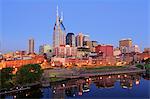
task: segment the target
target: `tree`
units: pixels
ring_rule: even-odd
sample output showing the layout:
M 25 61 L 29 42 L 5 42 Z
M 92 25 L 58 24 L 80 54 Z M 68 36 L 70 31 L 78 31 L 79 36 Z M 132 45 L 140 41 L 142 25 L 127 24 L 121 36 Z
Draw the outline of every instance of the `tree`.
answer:
M 33 83 L 40 80 L 42 73 L 43 72 L 40 65 L 38 64 L 27 64 L 29 65 L 25 65 L 20 68 L 17 73 L 16 76 L 17 83 L 22 84 Z
M 2 68 L 4 69 L 0 70 L 0 82 L 1 82 L 0 86 L 3 88 L 10 88 L 13 84 L 12 85 L 12 80 L 13 74 L 12 73 L 14 69 L 12 67 L 8 67 L 6 68 Z
M 135 66 L 141 69 L 144 69 L 144 66 L 140 64 L 138 64 Z
M 147 64 L 150 64 L 150 58 L 149 58 L 145 60 L 146 65 Z

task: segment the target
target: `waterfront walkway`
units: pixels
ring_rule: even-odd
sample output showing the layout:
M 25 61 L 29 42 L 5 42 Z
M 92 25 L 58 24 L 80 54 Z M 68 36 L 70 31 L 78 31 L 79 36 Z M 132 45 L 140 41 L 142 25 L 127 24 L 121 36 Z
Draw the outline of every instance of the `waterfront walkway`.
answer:
M 119 74 L 132 73 L 140 73 L 145 72 L 145 70 L 137 69 L 132 69 L 128 70 L 129 69 L 125 70 L 115 71 L 104 72 L 90 73 L 81 74 L 80 76 L 83 77 L 89 76 L 87 77 L 92 76 L 98 76 L 101 75 L 99 76 L 104 75 L 112 75 Z
M 28 90 L 31 88 L 29 87 L 25 87 L 27 88 L 22 88 L 13 90 L 2 92 L 1 91 L 0 95 L 13 93 L 21 91 Z
M 36 83 L 32 83 L 24 85 L 19 88 L 19 87 L 12 90 L 8 90 L 3 92 L 0 92 L 0 95 L 3 95 L 13 93 L 27 90 L 31 89 L 32 86 L 40 85 L 40 82 L 34 82 Z
M 96 72 L 92 72 L 88 71 L 90 72 L 85 72 L 81 73 L 78 75 L 67 75 L 69 76 L 65 75 L 60 76 L 62 75 L 59 76 L 56 76 L 56 78 L 76 78 L 85 77 L 86 78 L 96 76 L 109 75 L 121 74 L 130 73 L 142 73 L 146 71 L 141 69 L 136 68 L 132 68 L 130 69 L 125 69 L 119 70 L 115 70 L 111 71 L 113 70 L 107 71 L 99 71 L 101 72 L 97 71 Z

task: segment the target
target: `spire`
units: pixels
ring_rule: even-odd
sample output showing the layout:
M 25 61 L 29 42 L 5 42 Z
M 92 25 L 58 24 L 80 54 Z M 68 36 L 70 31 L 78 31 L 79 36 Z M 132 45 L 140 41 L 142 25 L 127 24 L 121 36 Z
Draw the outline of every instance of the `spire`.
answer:
M 58 27 L 59 23 L 59 14 L 58 10 L 58 6 L 57 4 L 56 15 L 56 24 Z
M 56 16 L 59 16 L 58 11 L 58 6 L 57 4 Z
M 61 10 L 61 21 L 63 21 L 63 12 Z

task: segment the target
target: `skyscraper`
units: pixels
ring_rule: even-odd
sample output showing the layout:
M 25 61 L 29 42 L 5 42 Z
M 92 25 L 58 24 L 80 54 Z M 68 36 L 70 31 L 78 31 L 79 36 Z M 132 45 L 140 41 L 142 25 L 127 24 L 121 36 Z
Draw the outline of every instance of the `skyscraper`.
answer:
M 51 46 L 47 44 L 43 44 L 45 45 L 41 45 L 39 48 L 39 54 L 42 54 L 47 53 L 45 54 L 52 52 Z
M 29 39 L 29 54 L 34 54 L 34 39 Z
M 132 47 L 132 39 L 128 38 L 127 39 L 123 39 L 119 41 L 119 47 L 125 46 L 128 47 Z
M 65 45 L 66 41 L 65 38 L 66 40 L 66 32 L 65 28 L 63 24 L 63 16 L 59 17 L 58 11 L 58 7 L 57 5 L 56 18 L 56 22 L 54 26 L 53 39 L 53 48 L 59 47 L 61 45 Z
M 128 38 L 127 39 L 123 39 L 119 41 L 119 47 L 122 53 L 129 53 L 131 51 L 132 43 L 132 39 Z
M 83 46 L 87 46 L 87 42 L 91 42 L 90 40 L 90 36 L 88 35 L 84 35 L 83 38 Z M 91 43 L 91 44 L 92 44 L 93 43 Z
M 63 16 L 59 17 L 58 7 L 57 5 L 56 18 L 56 22 L 54 26 L 53 37 L 53 51 L 55 56 L 56 52 L 56 50 L 57 50 L 59 46 L 60 48 L 60 45 L 66 45 L 66 32 L 65 28 L 63 24 Z
M 83 41 L 90 41 L 90 36 L 88 35 L 84 35 L 83 37 Z
M 71 47 L 75 47 L 75 37 L 74 33 L 68 33 L 66 37 L 66 45 L 70 45 Z
M 76 46 L 79 47 L 83 47 L 83 37 L 84 37 L 82 33 L 79 33 L 76 37 Z

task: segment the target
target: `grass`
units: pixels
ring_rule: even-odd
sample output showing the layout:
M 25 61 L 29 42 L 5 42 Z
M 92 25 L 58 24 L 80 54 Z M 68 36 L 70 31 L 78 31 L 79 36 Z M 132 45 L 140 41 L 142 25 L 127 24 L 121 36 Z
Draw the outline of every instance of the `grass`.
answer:
M 62 76 L 71 76 L 73 74 L 71 73 L 72 74 L 68 73 L 70 74 L 64 72 L 62 73 L 51 73 L 50 72 L 49 77 L 53 77 Z
M 50 82 L 54 82 L 66 80 L 63 78 L 50 78 L 50 80 L 49 78 Z
M 85 70 L 105 70 L 116 69 L 120 69 L 127 68 L 127 66 L 103 66 L 101 67 L 89 68 L 82 68 Z
M 150 69 L 150 64 L 145 64 L 144 66 L 146 69 Z M 143 68 L 143 66 L 144 65 L 138 64 L 137 63 L 136 67 L 141 68 Z

